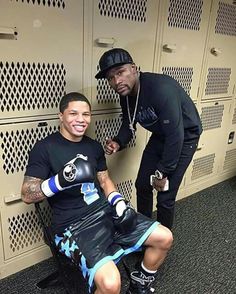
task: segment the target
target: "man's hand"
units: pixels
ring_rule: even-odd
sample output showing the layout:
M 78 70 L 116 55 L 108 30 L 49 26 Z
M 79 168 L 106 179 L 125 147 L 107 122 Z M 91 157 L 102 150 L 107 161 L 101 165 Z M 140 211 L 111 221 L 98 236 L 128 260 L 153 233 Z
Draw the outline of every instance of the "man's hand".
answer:
M 120 149 L 120 145 L 115 141 L 113 141 L 113 140 L 109 138 L 109 139 L 106 140 L 105 151 L 106 154 L 109 155 L 110 155 L 116 152 Z
M 120 233 L 124 233 L 125 234 L 135 229 L 137 222 L 137 214 L 135 210 L 131 207 L 125 203 L 124 199 L 120 193 L 116 192 L 111 192 L 108 197 L 108 201 L 113 208 L 114 210 L 113 218 L 114 220 L 114 224 L 116 228 Z
M 50 197 L 59 192 L 77 185 L 84 183 L 90 182 L 94 182 L 95 174 L 94 169 L 90 162 L 84 158 L 80 157 L 76 157 L 69 162 L 65 164 L 62 170 L 59 171 L 56 175 L 51 177 L 48 179 L 43 181 L 41 185 L 41 190 L 45 196 Z
M 162 179 L 158 179 L 154 176 L 152 180 L 152 185 L 155 190 L 160 191 L 167 191 L 169 188 L 169 182 L 167 177 L 166 177 Z

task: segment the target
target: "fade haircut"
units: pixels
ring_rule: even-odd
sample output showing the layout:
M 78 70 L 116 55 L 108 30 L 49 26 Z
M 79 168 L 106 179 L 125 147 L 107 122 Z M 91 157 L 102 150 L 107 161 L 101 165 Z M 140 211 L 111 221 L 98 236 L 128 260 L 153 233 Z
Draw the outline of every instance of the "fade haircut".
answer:
M 87 98 L 82 94 L 77 92 L 71 92 L 63 96 L 60 102 L 59 106 L 59 110 L 62 114 L 68 107 L 69 102 L 78 101 L 86 102 L 89 106 L 91 112 L 91 105 Z

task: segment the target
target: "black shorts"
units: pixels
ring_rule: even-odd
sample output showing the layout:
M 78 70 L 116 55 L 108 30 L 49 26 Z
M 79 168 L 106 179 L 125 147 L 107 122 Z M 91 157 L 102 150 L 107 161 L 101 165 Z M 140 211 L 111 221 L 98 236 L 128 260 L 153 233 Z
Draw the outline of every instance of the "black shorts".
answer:
M 93 284 L 94 277 L 97 269 L 109 261 L 113 260 L 116 264 L 124 255 L 130 254 L 129 253 L 141 250 L 143 244 L 148 237 L 157 227 L 159 223 L 148 218 L 138 213 L 137 224 L 135 230 L 126 234 L 122 234 L 116 231 L 113 223 L 111 206 L 108 203 L 105 207 L 97 209 L 92 214 L 88 215 L 69 227 L 63 234 L 55 235 L 55 241 L 60 251 L 79 265 L 84 277 L 88 282 L 90 289 Z

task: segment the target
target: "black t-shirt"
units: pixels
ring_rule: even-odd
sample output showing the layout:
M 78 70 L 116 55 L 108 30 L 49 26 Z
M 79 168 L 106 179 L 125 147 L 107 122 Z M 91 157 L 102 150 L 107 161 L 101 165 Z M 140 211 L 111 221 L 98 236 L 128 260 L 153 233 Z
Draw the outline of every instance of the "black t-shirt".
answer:
M 25 175 L 27 176 L 39 178 L 44 180 L 58 173 L 62 169 L 65 164 L 80 154 L 87 157 L 89 162 L 92 164 L 96 172 L 107 170 L 106 162 L 103 149 L 100 143 L 86 136 L 79 142 L 73 142 L 66 139 L 58 132 L 57 132 L 50 135 L 44 139 L 37 142 L 29 154 L 29 160 Z M 102 192 L 97 180 L 93 183 L 86 183 L 67 189 L 56 194 L 48 199 L 50 205 L 53 211 L 52 225 L 54 232 L 60 233 L 71 224 L 75 222 L 88 213 L 99 206 L 102 206 L 105 201 L 105 197 Z

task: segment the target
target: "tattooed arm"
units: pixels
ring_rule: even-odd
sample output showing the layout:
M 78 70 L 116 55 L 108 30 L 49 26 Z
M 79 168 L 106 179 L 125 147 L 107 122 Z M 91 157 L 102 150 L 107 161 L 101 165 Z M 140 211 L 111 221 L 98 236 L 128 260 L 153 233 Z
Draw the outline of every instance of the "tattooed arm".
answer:
M 117 191 L 117 189 L 114 184 L 109 175 L 107 170 L 106 170 L 97 173 L 97 177 L 101 187 L 103 190 L 106 197 L 112 192 L 115 191 Z
M 41 184 L 43 181 L 43 180 L 38 178 L 27 176 L 25 176 L 24 179 L 22 186 L 21 193 L 21 197 L 24 202 L 28 204 L 42 201 L 42 200 L 46 199 L 46 197 L 42 192 L 41 188 Z

